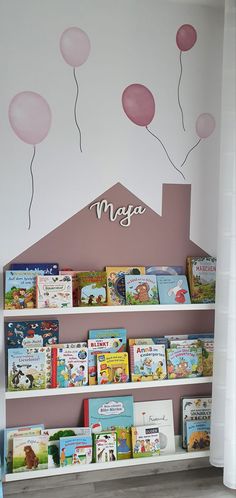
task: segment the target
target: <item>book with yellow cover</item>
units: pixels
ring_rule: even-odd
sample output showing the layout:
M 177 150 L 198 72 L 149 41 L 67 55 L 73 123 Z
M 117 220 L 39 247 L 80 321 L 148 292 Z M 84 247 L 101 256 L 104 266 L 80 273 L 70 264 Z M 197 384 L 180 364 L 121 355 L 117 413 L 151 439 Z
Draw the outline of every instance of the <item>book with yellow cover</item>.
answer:
M 119 267 L 106 267 L 107 279 L 107 285 L 108 305 L 123 305 L 126 303 L 125 282 L 125 275 L 140 275 L 145 274 L 145 267 L 141 266 L 134 267 L 130 266 L 121 266 Z
M 97 355 L 97 376 L 98 384 L 124 383 L 129 382 L 129 373 L 128 352 L 122 352 L 120 353 L 105 353 Z

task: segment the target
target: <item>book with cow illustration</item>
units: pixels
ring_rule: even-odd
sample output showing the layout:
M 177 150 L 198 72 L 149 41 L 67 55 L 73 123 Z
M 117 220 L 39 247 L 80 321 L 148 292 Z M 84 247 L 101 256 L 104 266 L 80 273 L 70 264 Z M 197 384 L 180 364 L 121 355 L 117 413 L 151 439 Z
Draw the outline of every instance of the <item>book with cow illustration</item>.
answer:
M 33 390 L 44 389 L 50 387 L 51 379 L 51 347 L 43 348 L 20 348 L 8 349 L 8 381 L 7 383 L 8 391 Z

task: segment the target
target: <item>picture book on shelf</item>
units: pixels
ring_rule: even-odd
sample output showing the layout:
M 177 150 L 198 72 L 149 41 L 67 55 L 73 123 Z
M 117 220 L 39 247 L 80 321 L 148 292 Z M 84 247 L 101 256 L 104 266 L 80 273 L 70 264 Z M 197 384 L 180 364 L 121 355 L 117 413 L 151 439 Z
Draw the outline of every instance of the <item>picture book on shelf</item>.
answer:
M 94 454 L 96 463 L 102 463 L 116 461 L 117 459 L 117 433 L 113 431 L 114 432 L 102 432 L 98 434 L 94 434 Z
M 170 379 L 192 377 L 197 377 L 202 376 L 203 369 L 202 360 L 202 348 L 194 348 L 182 347 L 184 348 L 167 349 L 167 364 L 168 378 Z
M 192 257 L 188 256 L 187 259 L 187 272 L 189 284 L 191 299 L 192 303 L 215 303 L 215 294 L 216 272 L 216 257 Z
M 39 425 L 35 425 L 19 427 L 11 428 L 6 428 L 4 432 L 4 473 L 9 474 L 7 473 L 12 473 L 13 469 L 12 467 L 13 461 L 13 438 L 20 436 L 36 436 L 41 434 L 45 426 L 41 424 Z
M 131 380 L 135 382 L 139 381 L 143 381 L 162 380 L 166 378 L 167 374 L 166 368 L 165 345 L 163 344 L 155 344 L 151 345 L 146 344 L 142 345 L 134 345 L 130 346 L 130 358 Z
M 146 345 L 163 344 L 167 350 L 168 346 L 169 348 L 169 342 L 167 338 L 165 337 L 151 337 L 147 338 L 143 337 L 144 338 L 129 338 L 128 341 L 129 347 L 133 346 L 134 345 Z
M 103 306 L 107 304 L 107 289 L 106 272 L 97 272 L 82 272 L 78 274 L 78 306 Z
M 201 342 L 202 348 L 203 368 L 203 376 L 212 376 L 213 374 L 213 365 L 214 345 L 214 341 L 209 339 L 202 339 Z
M 83 386 L 88 384 L 88 347 L 73 348 L 67 347 L 63 348 L 57 347 L 52 349 L 52 362 L 51 385 L 54 388 L 58 387 L 59 388 L 76 387 Z
M 136 426 L 131 428 L 132 448 L 133 454 L 133 458 L 146 457 L 152 457 L 160 455 L 160 445 L 159 428 L 153 424 L 148 426 Z
M 159 431 L 160 445 L 161 454 L 170 454 L 175 452 L 175 439 L 174 432 L 173 409 L 173 405 L 172 400 L 158 400 L 152 401 L 134 402 L 134 426 L 143 426 L 154 425 L 159 427 Z
M 5 273 L 5 309 L 9 310 L 11 309 L 36 308 L 36 276 L 44 272 L 28 271 L 7 270 Z
M 36 283 L 37 281 L 36 292 L 36 300 L 38 308 L 65 308 L 72 307 L 72 277 L 68 275 L 56 275 L 54 276 L 37 276 Z
M 50 387 L 51 379 L 51 347 L 43 347 L 41 348 L 20 348 L 8 349 L 8 391 L 17 391 L 45 389 Z
M 196 451 L 209 450 L 210 446 L 210 420 L 186 420 L 187 446 L 187 451 L 189 452 Z
M 93 385 L 97 384 L 97 355 L 100 353 L 116 353 L 124 351 L 125 344 L 120 336 L 116 338 L 96 339 L 88 339 L 88 365 L 89 385 Z
M 124 383 L 129 382 L 129 366 L 128 355 L 127 351 L 122 353 L 105 353 L 96 355 L 97 361 L 97 378 L 98 384 Z
M 73 428 L 68 428 L 62 427 L 64 428 L 44 429 L 42 430 L 41 434 L 48 437 L 48 468 L 56 468 L 60 466 L 60 438 L 68 438 L 74 436 L 87 434 L 87 428 L 81 428 L 77 427 Z M 91 429 L 90 432 L 91 435 Z
M 84 434 L 80 434 L 76 436 L 66 437 L 61 437 L 59 441 L 60 461 L 60 466 L 63 467 L 70 465 L 90 464 L 92 461 L 92 437 L 90 428 L 84 428 Z
M 122 338 L 123 347 L 122 351 L 126 351 L 127 332 L 126 329 L 122 328 L 115 328 L 113 329 L 93 329 L 89 330 L 89 336 L 88 334 L 89 339 L 97 339 L 116 338 Z
M 60 270 L 59 273 L 61 275 L 70 275 L 72 278 L 72 294 L 73 306 L 76 307 L 78 306 L 78 274 L 83 272 L 80 271 L 80 270 L 62 269 L 64 270 Z
M 203 396 L 199 397 L 195 396 L 185 396 L 181 398 L 181 422 L 182 442 L 183 448 L 187 448 L 186 424 L 186 420 L 190 420 L 194 421 L 199 420 L 209 420 L 211 417 L 212 398 L 207 396 Z
M 59 267 L 58 263 L 15 263 L 11 264 L 11 270 L 31 271 L 44 272 L 41 274 L 46 275 L 58 275 L 59 273 Z
M 147 275 L 182 275 L 184 274 L 184 270 L 183 266 L 149 266 L 145 268 L 145 271 Z
M 159 302 L 157 285 L 156 276 L 152 275 L 125 275 L 126 300 L 126 304 L 129 305 L 137 304 L 141 305 L 150 304 L 158 304 Z
M 187 280 L 185 275 L 172 275 L 174 276 L 166 275 L 160 275 L 155 278 L 157 278 L 157 282 L 159 293 L 160 304 L 191 304 L 188 285 Z
M 130 275 L 138 275 L 145 274 L 145 267 L 140 266 L 136 267 L 125 266 L 123 267 L 106 267 L 107 281 L 107 285 L 108 305 L 124 305 L 126 301 L 125 282 L 125 275 L 129 274 Z
M 7 349 L 10 348 L 20 348 L 50 346 L 59 343 L 59 320 L 36 320 L 38 321 L 10 322 L 6 323 L 5 327 L 6 345 Z
M 29 471 L 42 470 L 48 468 L 48 439 L 46 436 L 38 435 L 32 435 L 28 436 L 17 437 L 13 438 L 13 473 L 18 472 L 24 472 Z

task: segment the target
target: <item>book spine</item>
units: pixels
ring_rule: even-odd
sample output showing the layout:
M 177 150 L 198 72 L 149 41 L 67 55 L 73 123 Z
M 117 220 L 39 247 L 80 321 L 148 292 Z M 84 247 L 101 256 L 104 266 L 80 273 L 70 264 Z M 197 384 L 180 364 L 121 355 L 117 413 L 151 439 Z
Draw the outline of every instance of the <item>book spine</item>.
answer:
M 51 388 L 56 388 L 57 386 L 57 348 L 52 348 L 51 353 Z
M 133 381 L 134 367 L 134 347 L 131 345 L 129 349 L 130 353 L 130 373 L 131 381 Z
M 84 399 L 83 405 L 84 411 L 84 427 L 88 427 L 90 426 L 89 421 L 89 401 L 88 399 Z

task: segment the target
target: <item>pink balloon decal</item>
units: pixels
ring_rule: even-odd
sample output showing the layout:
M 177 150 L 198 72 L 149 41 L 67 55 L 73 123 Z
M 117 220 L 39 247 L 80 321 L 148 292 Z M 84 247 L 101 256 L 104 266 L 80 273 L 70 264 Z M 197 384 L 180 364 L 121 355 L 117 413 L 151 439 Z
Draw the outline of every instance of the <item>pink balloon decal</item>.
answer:
M 148 88 L 143 85 L 139 84 L 132 84 L 125 89 L 122 96 L 122 102 L 123 108 L 128 118 L 135 124 L 139 126 L 147 126 L 152 121 L 155 114 L 155 103 L 154 98 L 152 94 Z
M 76 94 L 74 106 L 74 117 L 75 123 L 79 133 L 80 139 L 80 150 L 82 153 L 82 139 L 81 130 L 78 122 L 77 113 L 77 107 L 79 91 L 79 87 L 77 78 L 76 73 L 76 68 L 80 66 L 86 62 L 90 53 L 90 41 L 88 35 L 81 29 L 77 27 L 70 27 L 63 32 L 60 39 L 60 50 L 65 62 L 73 68 L 73 76 L 75 81 L 76 89 Z
M 34 194 L 33 162 L 36 154 L 36 145 L 46 138 L 50 129 L 52 116 L 50 108 L 46 100 L 40 94 L 30 91 L 24 91 L 14 96 L 10 103 L 8 113 L 10 125 L 17 136 L 19 138 L 24 142 L 33 146 L 33 154 L 30 165 L 31 183 L 32 190 L 31 193 L 31 198 L 28 211 L 29 222 L 28 229 L 31 229 L 31 210 Z
M 205 139 L 209 137 L 213 132 L 215 128 L 215 120 L 213 116 L 208 113 L 204 113 L 200 115 L 199 116 L 196 121 L 196 132 L 200 139 Z
M 184 115 L 183 110 L 180 99 L 180 87 L 182 76 L 183 71 L 182 58 L 182 52 L 185 52 L 189 50 L 195 45 L 197 38 L 197 33 L 195 29 L 192 25 L 188 24 L 183 24 L 178 30 L 176 36 L 176 44 L 180 51 L 180 74 L 178 84 L 177 95 L 178 93 L 178 104 L 180 109 L 183 129 L 185 132 Z

